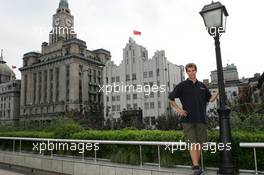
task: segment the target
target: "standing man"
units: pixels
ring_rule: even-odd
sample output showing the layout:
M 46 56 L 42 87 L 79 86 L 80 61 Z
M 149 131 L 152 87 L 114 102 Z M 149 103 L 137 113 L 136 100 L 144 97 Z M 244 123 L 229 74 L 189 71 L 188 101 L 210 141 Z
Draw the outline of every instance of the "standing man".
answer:
M 197 67 L 194 63 L 190 63 L 185 66 L 185 69 L 188 76 L 186 80 L 178 84 L 169 95 L 170 104 L 176 111 L 180 115 L 184 133 L 185 141 L 191 143 L 190 154 L 192 160 L 193 166 L 194 175 L 198 175 L 202 174 L 202 170 L 199 163 L 200 159 L 201 151 L 201 144 L 207 142 L 207 123 L 206 110 L 206 106 L 209 101 L 212 102 L 217 98 L 218 92 L 212 95 L 207 87 L 201 82 L 196 79 Z M 177 105 L 174 98 L 179 98 L 182 104 L 182 108 Z

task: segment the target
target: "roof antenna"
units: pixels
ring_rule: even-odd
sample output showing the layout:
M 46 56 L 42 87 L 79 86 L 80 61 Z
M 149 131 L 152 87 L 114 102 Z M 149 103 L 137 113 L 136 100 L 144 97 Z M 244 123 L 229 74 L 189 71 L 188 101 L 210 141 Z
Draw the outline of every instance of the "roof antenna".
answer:
M 230 60 L 228 58 L 227 61 L 227 65 L 229 65 Z

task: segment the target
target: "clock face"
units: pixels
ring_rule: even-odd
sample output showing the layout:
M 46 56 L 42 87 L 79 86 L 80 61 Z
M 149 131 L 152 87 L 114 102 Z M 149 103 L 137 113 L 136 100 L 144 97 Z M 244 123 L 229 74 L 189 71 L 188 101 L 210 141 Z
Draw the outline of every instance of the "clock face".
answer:
M 65 21 L 65 23 L 67 27 L 71 27 L 72 25 L 72 20 L 68 18 L 66 18 Z
M 60 18 L 55 18 L 54 23 L 55 26 L 58 26 L 60 22 Z

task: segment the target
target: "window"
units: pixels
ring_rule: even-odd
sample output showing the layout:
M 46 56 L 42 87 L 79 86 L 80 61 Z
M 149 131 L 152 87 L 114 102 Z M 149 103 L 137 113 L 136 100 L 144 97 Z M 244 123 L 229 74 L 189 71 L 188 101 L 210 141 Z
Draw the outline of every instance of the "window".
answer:
M 112 111 L 116 111 L 116 106 L 114 105 L 112 105 Z
M 137 104 L 135 102 L 133 105 L 134 110 L 135 109 L 137 109 Z
M 153 71 L 149 71 L 149 77 L 153 77 Z
M 126 76 L 126 81 L 129 81 L 130 79 L 130 75 L 128 73 Z
M 116 101 L 120 101 L 120 95 L 117 95 L 116 97 Z
M 50 79 L 50 102 L 54 101 L 53 100 L 53 69 L 50 69 L 49 73 Z
M 44 73 L 44 102 L 47 102 L 47 70 L 45 70 Z
M 144 72 L 143 74 L 143 78 L 147 78 L 147 76 L 148 72 Z
M 155 117 L 153 117 L 155 116 L 151 117 L 151 125 L 154 125 L 155 123 Z
M 157 76 L 161 75 L 160 74 L 159 69 L 157 69 L 156 72 Z
M 70 84 L 70 66 L 68 65 L 66 69 L 67 72 L 65 73 L 67 74 L 66 77 L 66 90 L 67 92 L 66 97 L 69 101 L 69 96 L 70 86 L 69 88 Z M 60 69 L 58 66 L 56 69 L 56 102 L 60 101 L 59 100 L 59 87 L 60 73 Z
M 150 102 L 150 109 L 154 109 L 154 102 Z
M 133 99 L 137 99 L 137 94 L 133 94 Z
M 37 80 L 37 75 L 35 72 L 33 75 L 33 89 L 34 91 L 33 100 L 34 105 L 36 101 L 37 88 L 36 86 Z M 52 93 L 52 83 L 50 88 L 51 90 L 51 95 Z
M 136 73 L 133 73 L 132 76 L 132 80 L 136 80 Z
M 39 82 L 38 83 L 38 87 L 39 85 L 38 90 L 39 90 L 38 94 L 38 98 L 39 102 L 41 102 L 41 98 L 42 94 L 41 95 L 42 89 L 42 72 L 39 72 L 38 75 Z M 25 78 L 25 87 L 27 85 L 26 80 Z M 25 101 L 26 99 L 26 94 L 25 96 Z M 26 90 L 26 87 L 25 88 Z
M 116 111 L 120 111 L 120 105 L 116 105 Z
M 154 98 L 154 92 L 150 92 L 150 96 L 149 94 L 150 98 Z
M 116 86 L 115 88 L 115 92 L 119 92 L 120 90 L 120 86 Z
M 130 94 L 127 94 L 127 100 L 130 100 L 131 99 L 130 96 L 131 98 Z
M 146 109 L 149 109 L 149 103 L 146 102 L 144 105 L 145 110 Z
M 120 82 L 120 77 L 118 75 L 116 78 L 116 82 Z
M 127 109 L 131 109 L 131 104 L 127 104 Z
M 115 77 L 112 77 L 111 80 L 111 82 L 115 82 Z
M 161 103 L 162 102 L 158 101 L 158 108 L 161 108 Z
M 115 101 L 115 96 L 112 96 L 112 101 Z

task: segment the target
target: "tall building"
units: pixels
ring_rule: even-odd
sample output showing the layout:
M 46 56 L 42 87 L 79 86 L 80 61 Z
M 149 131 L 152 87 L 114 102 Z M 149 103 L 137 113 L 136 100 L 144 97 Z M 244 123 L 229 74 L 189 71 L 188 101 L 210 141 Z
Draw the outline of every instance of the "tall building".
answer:
M 104 85 L 108 85 L 108 90 L 105 89 L 104 101 L 105 111 L 104 110 L 105 119 L 116 120 L 120 117 L 120 112 L 124 110 L 137 109 L 143 109 L 143 120 L 148 125 L 154 125 L 154 119 L 163 114 L 165 114 L 170 110 L 168 102 L 168 93 L 173 90 L 174 86 L 184 79 L 184 67 L 176 65 L 168 61 L 165 55 L 165 51 L 156 51 L 152 59 L 148 58 L 148 50 L 142 46 L 137 44 L 131 37 L 129 41 L 123 50 L 123 60 L 119 66 L 115 65 L 113 61 L 108 61 L 104 69 Z
M 21 84 L 20 85 L 20 80 L 15 80 L 15 75 L 13 71 L 9 68 L 4 60 L 3 56 L 3 52 L 1 49 L 0 64 L 0 126 L 3 125 L 11 125 L 15 123 L 18 119 L 19 115 L 20 88 Z
M 52 23 L 53 28 L 49 35 L 49 42 L 43 42 L 41 52 L 29 52 L 23 55 L 23 67 L 19 69 L 22 75 L 20 110 L 20 120 L 23 121 L 50 121 L 62 113 L 69 111 L 76 111 L 81 112 L 89 110 L 91 104 L 102 104 L 102 94 L 97 93 L 102 82 L 102 73 L 105 62 L 111 58 L 110 52 L 101 48 L 93 51 L 87 49 L 86 42 L 77 38 L 77 35 L 74 31 L 74 18 L 71 13 L 68 2 L 67 0 L 60 0 L 59 6 L 54 15 Z

